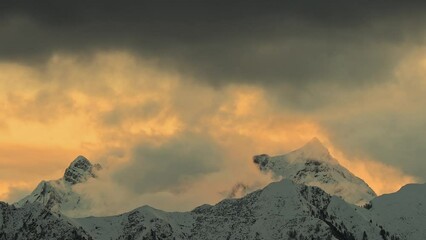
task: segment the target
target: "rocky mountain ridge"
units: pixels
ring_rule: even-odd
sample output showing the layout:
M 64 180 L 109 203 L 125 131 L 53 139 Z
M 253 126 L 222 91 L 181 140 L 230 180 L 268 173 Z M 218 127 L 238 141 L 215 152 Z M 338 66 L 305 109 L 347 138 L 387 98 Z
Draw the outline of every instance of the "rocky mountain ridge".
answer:
M 398 192 L 377 197 L 368 185 L 340 165 L 318 139 L 313 139 L 303 147 L 288 154 L 274 157 L 263 155 L 255 156 L 253 160 L 262 172 L 270 172 L 283 179 L 240 198 L 226 199 L 214 205 L 202 205 L 189 212 L 166 212 L 147 206 L 141 207 L 129 212 L 114 216 L 76 218 L 67 213 L 76 209 L 90 208 L 90 203 L 73 190 L 74 186 L 92 180 L 96 180 L 100 165 L 94 165 L 85 157 L 79 156 L 69 165 L 61 179 L 50 181 L 42 181 L 31 194 L 13 205 L 0 202 L 0 240 L 9 239 L 23 240 L 28 239 L 79 239 L 86 240 L 138 239 L 142 240 L 153 239 L 298 239 L 368 240 L 417 240 L 426 239 L 426 184 L 412 184 L 405 186 Z M 357 206 L 361 201 L 369 203 L 364 207 Z
M 52 213 L 39 203 L 27 204 L 21 208 L 16 208 L 3 203 L 0 215 L 0 228 L 6 237 L 15 236 L 19 239 L 41 239 L 59 239 L 54 236 L 69 236 L 65 234 L 72 234 L 73 239 L 92 239 L 96 240 L 119 239 L 245 239 L 336 239 L 341 240 L 350 239 L 413 239 L 400 237 L 412 235 L 398 233 L 376 221 L 374 213 L 370 210 L 350 204 L 337 197 L 329 195 L 319 188 L 296 184 L 289 180 L 284 179 L 279 182 L 272 183 L 263 189 L 251 193 L 241 199 L 226 199 L 215 205 L 202 205 L 189 212 L 166 212 L 145 206 L 121 215 L 106 217 L 70 218 L 63 215 Z M 415 233 L 424 237 L 425 232 Z M 33 229 L 37 234 L 31 235 Z
M 297 183 L 306 185 L 319 187 L 328 193 L 342 198 L 346 201 L 360 206 L 365 204 L 378 195 L 361 179 L 339 164 L 337 160 L 333 157 L 325 146 L 316 138 L 314 138 L 302 147 L 287 154 L 276 156 L 270 156 L 266 154 L 258 155 L 253 157 L 253 161 L 259 168 L 263 172 L 271 172 L 275 177 L 289 179 Z
M 78 156 L 69 166 L 65 171 L 63 177 L 57 180 L 43 181 L 40 183 L 32 193 L 14 204 L 17 207 L 21 207 L 27 204 L 37 203 L 54 212 L 60 212 L 64 213 L 71 212 L 77 209 L 90 208 L 90 200 L 85 198 L 73 190 L 73 186 L 77 184 L 82 184 L 91 179 L 97 179 L 97 172 L 103 168 L 98 164 L 92 164 L 88 159 L 83 156 Z

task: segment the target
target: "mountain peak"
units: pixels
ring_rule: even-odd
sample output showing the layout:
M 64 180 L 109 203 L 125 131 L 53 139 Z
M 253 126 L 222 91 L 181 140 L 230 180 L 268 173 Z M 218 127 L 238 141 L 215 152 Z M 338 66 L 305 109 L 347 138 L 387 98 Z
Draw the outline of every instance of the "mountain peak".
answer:
M 313 146 L 323 147 L 325 148 L 321 141 L 316 137 L 313 137 L 312 139 L 305 144 L 306 147 L 306 145 Z
M 87 179 L 92 177 L 96 177 L 96 176 L 94 172 L 101 169 L 101 166 L 98 164 L 92 165 L 92 163 L 85 157 L 81 155 L 79 155 L 70 165 L 65 171 L 63 179 L 64 179 L 64 181 L 72 185 L 79 183 L 81 183 L 87 181 Z
M 71 162 L 70 167 L 73 166 L 82 164 L 87 165 L 91 165 L 91 163 L 85 156 L 81 155 L 78 156 Z
M 322 144 L 318 138 L 314 138 L 300 148 L 284 155 L 272 156 L 265 154 L 258 155 L 253 157 L 254 164 L 257 164 L 260 170 L 273 173 L 274 176 L 292 180 L 296 183 L 319 187 L 329 194 L 338 196 L 343 198 L 347 201 L 355 204 L 362 205 L 369 201 L 376 196 L 373 190 L 361 179 L 352 174 L 351 172 L 339 164 L 337 160 L 332 156 L 326 147 Z
M 300 148 L 294 151 L 294 152 L 303 153 L 303 155 L 307 158 L 315 158 L 313 159 L 320 158 L 317 160 L 331 158 L 330 154 L 328 150 L 322 143 L 318 138 L 315 137 L 312 139 L 303 146 Z
M 300 148 L 286 154 L 278 157 L 283 157 L 289 162 L 302 162 L 304 163 L 309 160 L 312 160 L 337 164 L 337 161 L 333 158 L 328 150 L 316 136 Z M 260 170 L 265 170 L 270 158 L 272 158 L 267 154 L 262 154 L 253 156 L 253 162 L 259 166 Z
M 66 169 L 63 177 L 56 180 L 42 181 L 33 192 L 14 204 L 16 207 L 22 207 L 25 205 L 33 203 L 38 203 L 45 207 L 51 211 L 63 211 L 65 212 L 77 209 L 86 209 L 90 204 L 90 199 L 88 199 L 73 190 L 73 186 L 76 184 L 83 183 L 92 178 L 97 178 L 97 172 L 103 168 L 98 164 L 93 164 L 85 157 L 80 155 L 74 159 Z

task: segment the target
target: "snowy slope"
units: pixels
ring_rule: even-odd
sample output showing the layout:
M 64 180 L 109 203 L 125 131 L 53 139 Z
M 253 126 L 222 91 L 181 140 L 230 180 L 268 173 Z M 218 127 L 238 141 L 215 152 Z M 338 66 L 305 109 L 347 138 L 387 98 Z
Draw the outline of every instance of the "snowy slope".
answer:
M 74 220 L 87 231 L 95 239 L 107 240 L 112 239 L 156 239 L 155 235 L 161 239 L 189 239 L 194 220 L 190 213 L 169 213 L 146 206 L 144 206 L 127 213 L 110 217 L 92 217 L 77 219 Z
M 0 240 L 39 240 L 41 239 L 46 240 L 63 239 L 84 240 L 88 240 L 92 239 L 82 228 L 77 226 L 72 219 L 69 219 L 62 215 L 53 213 L 38 203 L 29 203 L 21 208 L 16 208 L 12 205 L 8 205 L 7 203 L 0 202 Z
M 89 178 L 96 178 L 96 172 L 102 168 L 98 164 L 92 165 L 88 159 L 82 156 L 78 156 L 65 171 L 64 175 L 61 179 L 48 181 L 42 181 L 31 194 L 14 204 L 17 207 L 21 207 L 29 203 L 39 203 L 43 206 L 55 212 L 61 212 L 65 213 L 77 209 L 84 209 L 90 207 L 89 201 L 72 190 L 74 185 L 86 182 Z
M 426 239 L 426 184 L 408 184 L 400 189 L 398 192 L 390 194 L 382 195 L 371 201 L 371 206 L 370 212 L 373 217 L 373 221 L 380 224 L 392 233 L 400 235 L 402 239 Z
M 158 239 L 205 239 L 292 239 L 291 236 L 296 235 L 298 239 L 362 239 L 364 233 L 372 239 L 380 239 L 380 228 L 369 222 L 370 219 L 362 214 L 361 208 L 347 203 L 339 198 L 330 196 L 319 188 L 298 185 L 287 179 L 276 183 L 272 183 L 262 190 L 254 192 L 240 199 L 226 199 L 214 206 L 206 205 L 201 206 L 190 212 L 174 213 L 169 213 L 154 209 L 146 206 L 118 216 L 97 218 L 95 217 L 75 219 L 78 224 L 95 239 L 103 240 L 110 239 Z
M 345 240 L 360 239 L 409 240 L 426 239 L 426 184 L 411 184 L 404 187 L 398 192 L 374 198 L 375 194 L 364 182 L 339 165 L 326 149 L 316 138 L 303 147 L 286 155 L 273 157 L 261 154 L 253 159 L 262 171 L 270 171 L 284 179 L 238 199 L 226 199 L 213 206 L 209 205 L 202 205 L 189 212 L 166 212 L 146 206 L 115 216 L 103 217 L 69 218 L 68 210 L 90 208 L 90 202 L 72 190 L 74 186 L 96 177 L 100 165 L 93 165 L 85 157 L 79 156 L 69 166 L 61 179 L 41 182 L 31 194 L 12 206 L 0 201 L 0 240 L 9 239 L 90 239 L 98 240 L 125 239 L 249 239 L 334 239 Z M 372 207 L 368 209 L 351 204 L 350 202 L 360 204 L 370 200 Z
M 368 219 L 358 214 L 357 207 L 347 203 L 339 198 L 333 197 L 318 188 L 295 184 L 287 179 L 276 183 L 272 183 L 262 190 L 250 194 L 243 198 L 225 200 L 214 206 L 204 206 L 194 210 L 197 224 L 195 233 L 196 239 L 215 239 L 214 236 L 221 236 L 217 239 L 289 239 L 294 233 L 298 239 L 349 239 L 353 238 L 362 239 L 363 231 L 374 239 L 378 237 L 379 230 L 369 223 Z
M 330 195 L 317 187 L 296 184 L 292 181 L 284 179 L 279 182 L 272 183 L 263 189 L 251 193 L 240 199 L 226 199 L 213 206 L 209 205 L 203 205 L 189 212 L 166 212 L 145 206 L 120 215 L 107 217 L 69 218 L 59 213 L 54 213 L 38 203 L 28 203 L 19 209 L 0 202 L 0 239 L 36 239 L 92 239 L 96 240 L 125 239 L 141 240 L 146 239 L 198 239 L 202 240 L 217 239 L 336 239 L 342 240 L 363 239 L 398 239 L 402 240 L 425 239 L 421 227 L 424 223 L 425 211 L 421 205 L 425 203 L 424 194 L 424 185 L 420 186 L 422 190 L 416 188 L 405 193 L 401 194 L 404 189 L 394 195 L 384 196 L 373 201 L 373 207 L 369 210 L 350 204 L 338 197 Z M 418 197 L 417 205 L 407 204 L 406 208 L 398 210 L 396 204 L 406 203 L 405 197 Z M 398 227 L 399 222 L 398 218 L 414 216 L 406 225 Z M 394 213 L 385 213 L 389 206 Z M 409 233 L 403 232 L 411 229 L 418 232 Z M 410 228 L 408 224 L 413 224 L 414 228 Z
M 319 187 L 329 194 L 341 197 L 346 201 L 360 206 L 368 202 L 376 196 L 373 190 L 361 179 L 357 177 L 345 168 L 339 164 L 337 160 L 331 156 L 329 152 L 316 137 L 302 147 L 285 155 L 275 156 L 271 157 L 265 154 L 254 156 L 253 159 L 254 163 L 257 164 L 260 170 L 266 172 L 271 172 L 276 176 L 291 180 L 297 183 L 306 185 Z

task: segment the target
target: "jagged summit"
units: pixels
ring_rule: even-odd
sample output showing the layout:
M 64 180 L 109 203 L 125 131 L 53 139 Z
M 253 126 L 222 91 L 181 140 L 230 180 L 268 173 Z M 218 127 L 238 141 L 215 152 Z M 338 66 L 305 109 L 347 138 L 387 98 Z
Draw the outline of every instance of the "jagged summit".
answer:
M 351 203 L 361 205 L 366 203 L 376 196 L 373 190 L 362 180 L 354 175 L 344 167 L 340 165 L 318 138 L 314 138 L 300 148 L 287 154 L 272 157 L 266 154 L 257 155 L 253 157 L 254 163 L 258 165 L 259 169 L 264 172 L 270 172 L 277 177 L 288 179 L 300 184 L 319 187 L 326 191 L 327 193 L 341 197 Z
M 81 183 L 87 181 L 87 179 L 92 177 L 96 177 L 96 171 L 100 170 L 101 166 L 98 164 L 92 165 L 92 163 L 85 157 L 81 155 L 79 155 L 70 165 L 65 171 L 63 178 L 65 182 L 66 182 L 72 185 L 79 183 Z
M 32 193 L 14 204 L 17 207 L 22 207 L 27 204 L 38 203 L 52 211 L 64 212 L 87 208 L 90 204 L 89 201 L 73 190 L 74 185 L 83 183 L 92 178 L 97 178 L 97 172 L 102 169 L 100 164 L 93 164 L 85 157 L 80 155 L 72 161 L 68 168 L 66 169 L 63 177 L 57 180 L 43 181 L 34 189 Z
M 77 167 L 82 164 L 87 165 L 91 165 L 91 163 L 85 156 L 81 155 L 77 156 L 70 164 L 70 167 Z

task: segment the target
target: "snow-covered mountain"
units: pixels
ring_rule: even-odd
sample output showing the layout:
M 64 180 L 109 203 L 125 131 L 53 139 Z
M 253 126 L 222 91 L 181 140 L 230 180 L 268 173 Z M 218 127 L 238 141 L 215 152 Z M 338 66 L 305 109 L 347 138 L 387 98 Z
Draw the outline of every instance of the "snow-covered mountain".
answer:
M 291 180 L 297 183 L 306 185 L 319 187 L 329 194 L 341 197 L 346 201 L 360 206 L 368 202 L 376 196 L 375 192 L 361 179 L 357 177 L 348 170 L 339 164 L 337 160 L 332 156 L 326 147 L 316 138 L 314 138 L 302 147 L 285 155 L 273 156 L 272 157 L 265 154 L 254 156 L 253 159 L 254 163 L 257 164 L 260 170 L 266 172 L 271 172 L 274 176 Z
M 56 239 L 90 240 L 93 238 L 87 233 L 72 220 L 63 215 L 52 212 L 39 203 L 29 203 L 20 208 L 16 208 L 15 206 L 0 202 L 0 240 L 37 240 L 41 239 L 45 240 Z
M 398 233 L 401 237 L 401 239 L 426 239 L 426 184 L 408 184 L 395 193 L 382 195 L 372 200 L 369 208 L 373 221 L 383 226 L 384 228 L 389 229 L 390 233 Z
M 251 193 L 240 199 L 226 199 L 215 205 L 202 205 L 189 212 L 166 212 L 145 206 L 121 215 L 106 217 L 70 218 L 62 214 L 53 212 L 38 202 L 25 204 L 20 208 L 0 202 L 0 239 L 92 239 L 96 240 L 125 239 L 229 239 L 317 239 L 350 240 L 355 239 L 364 240 L 368 239 L 381 240 L 417 240 L 426 239 L 426 229 L 424 225 L 426 218 L 426 185 L 407 185 L 396 193 L 382 196 L 373 200 L 369 209 L 350 204 L 338 197 L 329 195 L 318 187 L 297 184 L 284 178 L 279 182 L 271 183 L 263 189 Z
M 75 159 L 66 170 L 62 178 L 54 181 L 42 181 L 31 194 L 13 205 L 0 202 L 0 240 L 62 239 L 95 240 L 131 239 L 135 240 L 178 239 L 284 239 L 381 240 L 426 240 L 426 184 L 412 184 L 405 186 L 398 192 L 377 197 L 367 184 L 339 165 L 326 148 L 315 138 L 303 147 L 286 155 L 273 157 L 265 155 L 254 156 L 254 161 L 262 171 L 269 171 L 283 179 L 240 198 L 226 199 L 215 205 L 202 205 L 189 212 L 166 212 L 146 206 L 115 216 L 75 218 L 68 214 L 72 210 L 90 208 L 90 201 L 74 191 L 73 187 L 78 184 L 83 184 L 91 179 L 97 179 L 97 172 L 101 169 L 100 165 L 93 165 L 84 157 L 80 156 Z M 369 203 L 362 208 L 352 203 L 361 204 L 365 202 Z
M 382 229 L 371 221 L 368 210 L 350 204 L 337 197 L 329 195 L 319 188 L 296 184 L 289 180 L 284 180 L 271 184 L 240 199 L 226 199 L 215 205 L 203 205 L 189 212 L 165 212 L 146 206 L 117 216 L 71 219 L 59 214 L 51 213 L 39 203 L 27 204 L 17 210 L 12 206 L 6 206 L 1 215 L 0 230 L 8 233 L 6 237 L 28 232 L 28 225 L 35 231 L 48 232 L 40 238 L 40 232 L 36 237 L 32 235 L 24 239 L 60 239 L 53 237 L 53 231 L 61 237 L 67 231 L 83 239 L 107 240 L 112 239 L 207 239 L 343 239 L 382 239 L 380 235 Z M 64 239 L 80 239 L 66 237 Z M 389 232 L 384 227 L 382 231 Z
M 96 174 L 102 167 L 98 164 L 93 165 L 88 159 L 83 156 L 78 156 L 65 171 L 64 176 L 58 180 L 42 181 L 31 194 L 14 204 L 18 208 L 30 203 L 38 203 L 50 210 L 54 212 L 59 212 L 66 213 L 73 210 L 78 209 L 90 208 L 90 202 L 82 196 L 72 190 L 74 185 L 83 183 L 92 178 L 96 178 Z

